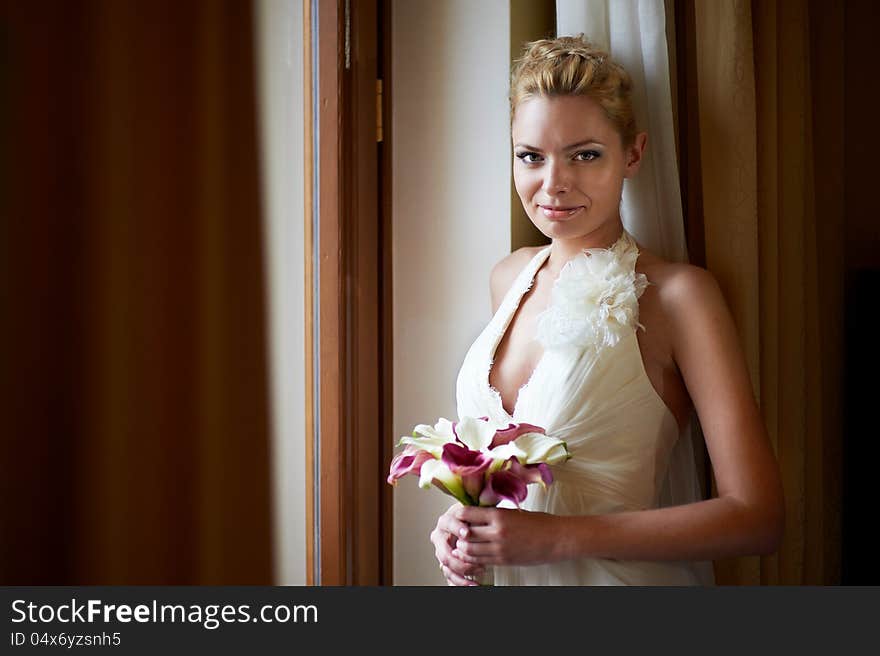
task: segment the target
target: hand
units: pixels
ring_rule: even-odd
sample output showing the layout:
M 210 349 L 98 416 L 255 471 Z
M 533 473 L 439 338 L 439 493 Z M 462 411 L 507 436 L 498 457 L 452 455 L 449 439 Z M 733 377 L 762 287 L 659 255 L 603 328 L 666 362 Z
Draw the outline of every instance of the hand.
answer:
M 476 581 L 465 578 L 467 576 L 476 577 L 482 574 L 484 568 L 466 562 L 452 553 L 458 539 L 470 535 L 470 528 L 468 524 L 455 516 L 457 511 L 465 506 L 457 503 L 448 509 L 444 514 L 439 517 L 435 528 L 430 535 L 430 539 L 435 548 L 435 555 L 449 586 L 473 586 L 478 585 Z
M 456 506 L 447 511 L 451 526 L 453 521 L 469 525 L 469 534 L 458 538 L 456 547 L 451 551 L 451 557 L 472 566 L 507 565 L 535 565 L 563 559 L 561 552 L 562 518 L 552 514 L 511 509 Z

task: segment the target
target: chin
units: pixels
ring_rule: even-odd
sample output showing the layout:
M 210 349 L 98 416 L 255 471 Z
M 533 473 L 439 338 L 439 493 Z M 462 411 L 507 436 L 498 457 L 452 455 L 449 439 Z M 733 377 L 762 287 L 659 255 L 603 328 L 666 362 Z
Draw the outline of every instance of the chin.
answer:
M 563 222 L 547 222 L 543 228 L 540 228 L 542 233 L 551 238 L 574 238 L 582 236 L 587 232 L 582 226 L 575 224 Z

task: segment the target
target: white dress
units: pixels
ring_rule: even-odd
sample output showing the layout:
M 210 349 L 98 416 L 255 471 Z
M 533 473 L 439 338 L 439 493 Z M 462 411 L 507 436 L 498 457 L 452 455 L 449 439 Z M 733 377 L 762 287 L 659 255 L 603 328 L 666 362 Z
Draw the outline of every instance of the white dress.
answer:
M 546 491 L 532 484 L 522 509 L 564 515 L 600 514 L 660 507 L 701 500 L 689 431 L 679 434 L 678 422 L 653 387 L 645 371 L 637 340 L 638 299 L 648 282 L 634 270 L 639 248 L 626 230 L 609 249 L 589 249 L 566 263 L 555 282 L 548 307 L 539 317 L 536 337 L 545 350 L 529 381 L 520 389 L 512 416 L 505 411 L 500 395 L 488 382 L 496 350 L 521 301 L 550 252 L 550 245 L 539 251 L 517 277 L 491 321 L 468 350 L 455 383 L 458 416 L 487 416 L 496 422 L 524 422 L 544 427 L 547 434 L 566 440 L 572 459 L 553 468 L 554 482 Z M 542 565 L 494 567 L 494 585 L 714 585 L 712 562 L 634 561 L 587 558 Z

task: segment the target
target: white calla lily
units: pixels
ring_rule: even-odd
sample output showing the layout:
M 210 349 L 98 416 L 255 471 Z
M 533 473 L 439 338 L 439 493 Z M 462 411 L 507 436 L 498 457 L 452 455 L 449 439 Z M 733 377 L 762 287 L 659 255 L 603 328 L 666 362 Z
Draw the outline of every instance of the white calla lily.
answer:
M 461 478 L 452 472 L 446 464 L 440 460 L 430 460 L 421 465 L 419 487 L 423 489 L 429 488 L 436 479 L 451 495 L 464 504 L 469 506 L 470 502 L 464 489 Z
M 413 435 L 422 435 L 428 437 L 438 437 L 443 436 L 450 437 L 454 437 L 454 431 L 453 422 L 445 418 L 440 418 L 433 427 L 425 424 L 420 424 L 415 427 L 413 431 Z
M 442 418 L 432 427 L 426 424 L 422 424 L 418 425 L 414 428 L 412 436 L 402 436 L 397 446 L 406 445 L 411 445 L 419 449 L 430 452 L 436 458 L 441 459 L 444 445 L 455 441 L 455 433 L 453 429 L 453 423 L 445 418 Z
M 527 451 L 517 445 L 517 441 L 514 441 L 494 448 L 488 451 L 492 458 L 497 460 L 503 462 L 512 457 L 516 457 L 519 461 L 524 463 L 528 455 Z
M 539 433 L 526 433 L 519 437 L 511 444 L 524 453 L 522 457 L 517 456 L 522 464 L 531 464 L 544 463 L 550 465 L 555 465 L 566 461 L 571 456 L 564 441 Z M 508 445 L 497 448 L 502 449 Z
M 481 451 L 487 453 L 497 430 L 502 427 L 493 422 L 480 420 L 470 417 L 463 417 L 456 427 L 458 438 L 465 446 L 474 451 Z

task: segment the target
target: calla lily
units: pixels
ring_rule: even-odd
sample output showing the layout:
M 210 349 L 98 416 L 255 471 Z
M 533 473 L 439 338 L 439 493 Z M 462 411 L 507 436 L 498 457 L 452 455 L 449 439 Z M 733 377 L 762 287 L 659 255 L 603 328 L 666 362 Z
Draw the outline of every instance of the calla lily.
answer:
M 514 453 L 510 455 L 517 457 L 520 462 L 527 465 L 532 464 L 545 463 L 549 465 L 554 465 L 564 462 L 570 458 L 566 443 L 560 440 L 543 434 L 531 432 L 520 436 L 515 441 L 499 447 L 500 452 L 512 445 L 523 454 Z
M 487 451 L 491 446 L 499 427 L 499 426 L 490 421 L 483 421 L 469 417 L 464 417 L 455 425 L 455 432 L 457 437 L 460 442 L 473 451 Z
M 445 463 L 441 460 L 432 459 L 425 462 L 421 467 L 419 487 L 423 489 L 427 489 L 433 484 L 442 491 L 452 496 L 464 505 L 473 505 L 473 502 L 466 493 L 459 477 L 453 473 Z
M 490 475 L 487 484 L 479 498 L 479 506 L 496 506 L 503 499 L 511 500 L 518 508 L 527 496 L 527 484 L 518 476 L 508 470 L 500 470 Z
M 413 431 L 412 437 L 406 436 L 400 438 L 398 445 L 411 445 L 417 448 L 428 452 L 435 458 L 441 458 L 444 444 L 456 441 L 455 424 L 442 417 L 433 427 L 425 424 L 417 425 Z
M 422 465 L 427 461 L 433 459 L 433 457 L 430 452 L 418 449 L 410 444 L 398 455 L 393 459 L 390 468 L 390 473 L 386 481 L 392 485 L 396 485 L 397 481 L 405 475 L 412 473 L 419 474 Z
M 449 468 L 452 473 L 460 477 L 465 492 L 475 501 L 479 498 L 485 484 L 485 474 L 493 463 L 493 459 L 484 453 L 472 450 L 454 443 L 444 445 L 442 460 Z
M 490 421 L 483 421 L 464 416 L 454 427 L 458 440 L 472 451 L 481 451 L 497 462 L 492 471 L 498 470 L 503 462 L 514 456 L 525 464 L 545 462 L 548 456 L 554 460 L 548 464 L 556 464 L 568 458 L 568 453 L 563 442 L 555 438 L 546 436 L 543 428 L 528 423 L 514 424 L 510 423 L 506 428 L 502 428 Z
M 528 484 L 539 483 L 545 490 L 553 481 L 553 477 L 550 468 L 547 464 L 543 463 L 525 466 L 519 463 L 516 458 L 512 458 L 509 462 L 507 470 Z
M 515 424 L 511 423 L 506 429 L 497 430 L 491 445 L 493 449 L 513 441 L 524 434 L 533 432 L 537 433 L 544 434 L 545 430 L 541 427 L 526 423 Z

